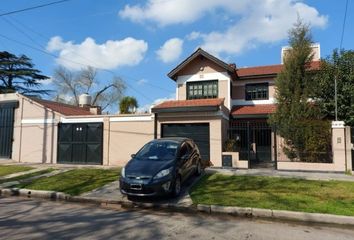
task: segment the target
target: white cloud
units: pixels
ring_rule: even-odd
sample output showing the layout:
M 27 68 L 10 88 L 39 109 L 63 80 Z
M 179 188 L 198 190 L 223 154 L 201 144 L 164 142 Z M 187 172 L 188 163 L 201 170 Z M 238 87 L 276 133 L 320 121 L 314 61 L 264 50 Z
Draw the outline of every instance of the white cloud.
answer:
M 158 57 L 162 62 L 167 63 L 172 62 L 176 60 L 181 56 L 183 49 L 183 40 L 178 38 L 172 38 L 168 40 L 160 47 L 160 49 L 156 51 L 156 53 Z
M 140 86 L 145 85 L 143 84 L 148 83 L 148 80 L 147 79 L 141 79 L 137 81 L 137 84 Z
M 127 5 L 119 13 L 120 17 L 136 22 L 151 22 L 156 24 L 161 27 L 170 25 L 183 23 L 185 24 L 197 21 L 208 15 L 223 15 L 224 19 L 220 19 L 220 25 L 222 30 L 201 33 L 197 32 L 193 32 L 185 37 L 189 40 L 201 39 L 201 47 L 214 54 L 219 55 L 222 53 L 231 54 L 236 54 L 259 45 L 272 43 L 286 39 L 288 31 L 296 21 L 298 17 L 313 27 L 323 28 L 327 25 L 328 17 L 319 13 L 317 9 L 304 3 L 300 0 L 240 0 L 236 1 L 232 0 L 171 0 L 167 1 L 159 0 L 150 0 L 144 5 Z
M 187 40 L 191 40 L 189 41 L 195 40 L 201 37 L 201 33 L 196 31 L 194 31 L 192 32 L 186 36 Z
M 59 57 L 56 59 L 57 63 L 68 68 L 76 70 L 80 69 L 86 65 L 89 65 L 97 68 L 110 69 L 114 69 L 121 66 L 131 66 L 139 64 L 143 58 L 148 48 L 148 44 L 143 40 L 138 40 L 130 37 L 120 40 L 109 40 L 102 44 L 97 44 L 93 38 L 87 37 L 82 43 L 76 44 L 71 41 L 64 42 L 62 38 L 57 36 L 51 38 L 47 45 L 47 50 L 51 52 L 59 51 Z

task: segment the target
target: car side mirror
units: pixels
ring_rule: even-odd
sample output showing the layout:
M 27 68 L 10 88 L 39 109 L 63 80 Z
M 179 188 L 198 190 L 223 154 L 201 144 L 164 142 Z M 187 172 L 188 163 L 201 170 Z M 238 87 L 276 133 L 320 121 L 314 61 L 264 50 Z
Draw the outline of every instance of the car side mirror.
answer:
M 131 158 L 135 158 L 136 154 L 131 154 Z
M 188 160 L 189 156 L 188 154 L 181 156 L 181 160 L 184 162 Z

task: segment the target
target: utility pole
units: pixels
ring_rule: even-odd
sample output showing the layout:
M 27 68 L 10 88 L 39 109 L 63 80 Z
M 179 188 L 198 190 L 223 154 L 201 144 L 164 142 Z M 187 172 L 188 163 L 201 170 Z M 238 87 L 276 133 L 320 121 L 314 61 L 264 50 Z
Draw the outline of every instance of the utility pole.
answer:
M 334 89 L 335 87 L 334 91 L 335 89 L 335 121 L 338 121 L 338 112 L 337 97 L 337 82 L 338 70 L 336 69 L 335 77 L 334 82 L 335 80 L 335 84 Z M 337 69 L 337 66 L 336 67 Z

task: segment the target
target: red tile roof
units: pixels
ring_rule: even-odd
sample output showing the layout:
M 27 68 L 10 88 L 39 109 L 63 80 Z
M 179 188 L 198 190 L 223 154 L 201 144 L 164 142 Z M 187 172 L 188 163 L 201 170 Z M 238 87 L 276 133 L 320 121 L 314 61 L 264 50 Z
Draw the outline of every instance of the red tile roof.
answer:
M 198 107 L 215 106 L 219 106 L 223 104 L 224 100 L 224 98 L 217 98 L 215 99 L 204 99 L 184 100 L 180 100 L 166 101 L 153 107 L 155 109 L 171 108 L 188 107 Z
M 71 105 L 57 102 L 46 100 L 36 98 L 32 98 L 30 99 L 42 105 L 47 108 L 66 116 L 85 115 L 92 115 L 92 114 L 88 108 L 85 108 Z
M 231 114 L 234 115 L 248 115 L 269 114 L 274 113 L 276 109 L 276 105 L 274 104 L 261 104 L 257 105 L 250 105 L 236 106 L 232 109 Z
M 241 68 L 237 69 L 237 75 L 240 77 L 254 76 L 261 75 L 267 75 L 276 74 L 280 73 L 283 67 L 282 63 L 278 65 L 269 65 L 263 66 L 251 67 Z M 312 61 L 310 65 L 310 70 L 318 70 L 320 66 L 320 61 Z

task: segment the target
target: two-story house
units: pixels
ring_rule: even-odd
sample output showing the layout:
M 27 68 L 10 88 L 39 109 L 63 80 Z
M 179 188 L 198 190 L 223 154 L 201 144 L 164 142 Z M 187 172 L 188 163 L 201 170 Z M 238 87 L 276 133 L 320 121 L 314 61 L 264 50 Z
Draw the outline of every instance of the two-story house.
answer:
M 164 102 L 152 108 L 152 112 L 155 113 L 155 130 L 157 137 L 183 136 L 192 138 L 198 145 L 204 159 L 211 161 L 214 166 L 223 166 L 222 153 L 226 140 L 233 139 L 236 143 L 236 149 L 239 153 L 239 160 L 249 160 L 246 165 L 239 162 L 233 167 L 251 167 L 255 165 L 271 165 L 275 162 L 277 154 L 274 146 L 277 142 L 276 134 L 267 123 L 268 116 L 276 110 L 275 91 L 275 78 L 282 68 L 282 64 L 275 65 L 241 68 L 237 68 L 235 64 L 228 64 L 199 48 L 167 75 L 176 83 L 176 100 Z M 319 60 L 319 45 L 315 45 L 315 59 Z M 314 60 L 312 68 L 319 67 L 319 62 Z M 286 52 L 286 48 L 282 48 L 282 53 Z

